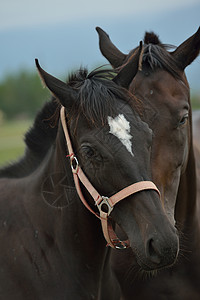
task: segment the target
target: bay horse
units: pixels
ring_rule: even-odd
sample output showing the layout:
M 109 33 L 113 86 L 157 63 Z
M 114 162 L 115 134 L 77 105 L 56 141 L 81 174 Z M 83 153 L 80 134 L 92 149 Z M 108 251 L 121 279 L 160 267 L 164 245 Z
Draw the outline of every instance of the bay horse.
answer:
M 173 264 L 179 251 L 178 236 L 175 228 L 169 221 L 163 209 L 159 191 L 151 179 L 150 153 L 152 138 L 152 132 L 148 125 L 141 120 L 137 112 L 137 103 L 127 90 L 133 78 L 137 74 L 141 48 L 111 81 L 111 71 L 97 70 L 89 73 L 85 70 L 81 70 L 71 76 L 67 84 L 45 72 L 36 60 L 38 71 L 43 81 L 57 100 L 57 107 L 53 100 L 48 106 L 49 112 L 61 107 L 61 115 L 58 119 L 57 128 L 52 130 L 52 136 L 47 137 L 48 143 L 42 150 L 41 158 L 34 157 L 35 168 L 32 161 L 28 172 L 27 161 L 24 171 L 20 171 L 23 161 L 1 172 L 0 187 L 1 194 L 0 203 L 0 217 L 1 223 L 0 238 L 1 242 L 0 263 L 0 294 L 2 299 L 98 299 L 101 295 L 101 281 L 106 279 L 111 283 L 105 264 L 109 257 L 111 247 L 121 249 L 131 248 L 141 266 L 148 270 L 154 269 L 156 264 L 162 267 Z M 29 146 L 34 148 L 30 156 L 38 151 L 43 139 L 45 144 L 45 134 L 51 134 L 44 128 L 41 135 L 38 130 L 33 128 L 29 135 Z M 108 299 L 119 299 L 120 295 L 117 283 L 107 294 Z M 112 226 L 116 222 L 126 235 L 126 240 L 120 240 Z M 154 218 L 149 219 L 153 214 Z
M 153 138 L 151 154 L 151 167 L 153 180 L 159 188 L 164 209 L 171 223 L 175 225 L 179 232 L 180 250 L 177 263 L 169 268 L 161 268 L 155 265 L 154 273 L 146 273 L 142 276 L 135 255 L 128 249 L 120 255 L 116 252 L 112 251 L 112 268 L 120 285 L 124 299 L 161 299 L 179 300 L 200 299 L 200 213 L 199 209 L 200 195 L 200 150 L 199 145 L 200 141 L 199 128 L 195 136 L 197 140 L 193 144 L 192 125 L 192 112 L 189 87 L 184 70 L 198 56 L 200 48 L 200 29 L 194 34 L 172 51 L 169 45 L 162 44 L 158 36 L 152 32 L 146 32 L 144 39 L 144 50 L 142 62 L 142 69 L 137 74 L 130 85 L 129 90 L 140 102 L 143 107 L 140 115 L 153 131 Z M 124 54 L 114 45 L 105 31 L 98 27 L 96 29 L 99 35 L 100 50 L 114 68 L 120 69 L 135 52 L 137 48 L 131 50 L 129 54 Z

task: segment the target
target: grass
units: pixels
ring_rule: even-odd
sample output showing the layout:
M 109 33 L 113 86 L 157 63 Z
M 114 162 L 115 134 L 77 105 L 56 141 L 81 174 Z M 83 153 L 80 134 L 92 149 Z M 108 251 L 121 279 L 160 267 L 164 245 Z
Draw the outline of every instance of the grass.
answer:
M 23 154 L 25 146 L 23 139 L 25 133 L 28 129 L 32 123 L 32 121 L 28 120 L 17 120 L 15 121 L 11 121 L 9 122 L 7 121 L 0 125 L 0 167 L 6 164 L 7 163 L 17 160 Z

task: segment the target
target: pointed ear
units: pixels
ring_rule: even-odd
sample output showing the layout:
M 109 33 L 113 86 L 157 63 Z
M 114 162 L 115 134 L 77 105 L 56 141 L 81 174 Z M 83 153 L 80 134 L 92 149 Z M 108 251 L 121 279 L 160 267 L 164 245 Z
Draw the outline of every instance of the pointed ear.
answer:
M 190 64 L 191 64 L 198 55 L 200 50 L 200 26 L 196 33 L 189 38 L 185 41 L 173 52 L 172 53 L 173 56 L 177 62 L 179 67 L 183 70 Z
M 139 69 L 141 69 L 142 58 L 143 52 L 143 46 L 142 41 L 141 41 L 137 51 L 130 57 L 128 61 L 116 76 L 113 80 L 115 83 L 127 89 L 128 89 L 130 84 L 137 73 Z
M 114 68 L 116 68 L 124 64 L 127 55 L 124 54 L 118 49 L 116 47 L 111 41 L 108 34 L 99 27 L 96 27 L 96 31 L 98 32 L 99 38 L 99 46 L 102 54 L 110 63 Z
M 40 76 L 44 84 L 51 92 L 60 102 L 63 106 L 70 109 L 72 106 L 74 102 L 74 98 L 75 100 L 77 96 L 77 93 L 70 87 L 65 83 L 49 74 L 42 69 L 39 64 L 38 59 L 35 59 L 36 66 L 38 70 Z

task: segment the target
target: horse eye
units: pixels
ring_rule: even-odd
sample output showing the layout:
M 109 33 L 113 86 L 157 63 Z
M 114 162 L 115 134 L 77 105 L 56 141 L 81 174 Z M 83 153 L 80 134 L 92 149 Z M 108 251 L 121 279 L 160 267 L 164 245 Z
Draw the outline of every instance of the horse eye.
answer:
M 188 114 L 185 114 L 181 119 L 179 123 L 179 125 L 183 125 L 186 124 L 187 121 L 189 116 Z
M 95 154 L 94 148 L 93 150 L 92 148 L 88 146 L 84 146 L 83 145 L 82 150 L 85 156 L 89 157 L 87 158 L 92 158 Z

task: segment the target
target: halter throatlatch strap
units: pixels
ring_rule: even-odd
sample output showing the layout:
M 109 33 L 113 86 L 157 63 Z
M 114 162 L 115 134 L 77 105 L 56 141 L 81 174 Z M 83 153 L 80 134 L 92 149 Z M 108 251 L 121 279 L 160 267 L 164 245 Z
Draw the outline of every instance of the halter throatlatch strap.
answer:
M 113 248 L 120 249 L 124 249 L 129 247 L 129 240 L 123 241 L 120 240 L 113 229 L 111 219 L 109 216 L 113 209 L 116 204 L 125 198 L 135 193 L 146 190 L 155 190 L 160 196 L 160 192 L 154 183 L 150 181 L 143 181 L 135 183 L 121 190 L 115 194 L 110 197 L 101 196 L 96 190 L 90 182 L 82 170 L 74 153 L 69 134 L 67 127 L 65 116 L 65 108 L 62 106 L 60 114 L 61 118 L 61 121 L 65 136 L 68 149 L 71 166 L 72 171 L 77 192 L 82 202 L 88 210 L 101 220 L 102 228 L 104 236 L 109 246 Z M 98 207 L 99 213 L 94 212 L 84 197 L 80 186 L 80 182 L 83 184 L 94 200 L 95 205 Z

